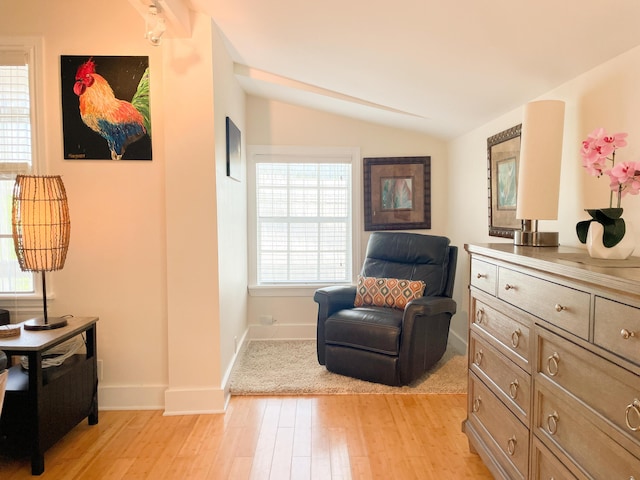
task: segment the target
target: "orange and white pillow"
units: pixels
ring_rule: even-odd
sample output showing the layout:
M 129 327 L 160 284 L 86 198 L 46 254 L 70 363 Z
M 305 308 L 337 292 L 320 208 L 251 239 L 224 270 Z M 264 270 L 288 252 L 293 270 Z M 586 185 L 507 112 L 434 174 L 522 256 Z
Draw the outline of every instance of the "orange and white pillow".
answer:
M 367 305 L 403 309 L 410 301 L 423 296 L 424 291 L 426 284 L 422 281 L 418 281 L 405 279 L 366 277 L 359 275 L 357 284 L 356 295 L 354 306 L 358 307 Z

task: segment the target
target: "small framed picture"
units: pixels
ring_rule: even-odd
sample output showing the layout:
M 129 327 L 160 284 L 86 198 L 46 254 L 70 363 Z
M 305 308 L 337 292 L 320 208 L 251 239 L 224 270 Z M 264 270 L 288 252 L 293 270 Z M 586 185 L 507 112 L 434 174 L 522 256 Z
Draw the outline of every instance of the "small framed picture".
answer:
M 364 197 L 365 231 L 384 230 L 431 229 L 430 194 L 430 156 L 420 156 L 418 157 L 400 157 L 364 158 Z
M 229 117 L 226 117 L 226 158 L 227 176 L 235 180 L 240 181 L 241 179 L 241 133 L 239 129 Z

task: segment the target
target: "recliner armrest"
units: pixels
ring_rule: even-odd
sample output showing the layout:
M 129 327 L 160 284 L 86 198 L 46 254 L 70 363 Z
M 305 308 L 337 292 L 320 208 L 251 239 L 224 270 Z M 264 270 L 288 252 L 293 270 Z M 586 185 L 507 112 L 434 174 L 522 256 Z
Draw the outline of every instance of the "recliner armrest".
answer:
M 338 311 L 347 308 L 353 308 L 356 295 L 356 286 L 352 285 L 342 285 L 338 286 L 331 286 L 318 289 L 314 295 L 314 301 L 319 304 L 319 311 L 325 319 Z
M 448 297 L 427 296 L 423 296 L 408 303 L 406 307 L 404 316 L 410 315 L 415 316 L 432 316 L 444 313 L 455 314 L 457 307 L 456 301 Z

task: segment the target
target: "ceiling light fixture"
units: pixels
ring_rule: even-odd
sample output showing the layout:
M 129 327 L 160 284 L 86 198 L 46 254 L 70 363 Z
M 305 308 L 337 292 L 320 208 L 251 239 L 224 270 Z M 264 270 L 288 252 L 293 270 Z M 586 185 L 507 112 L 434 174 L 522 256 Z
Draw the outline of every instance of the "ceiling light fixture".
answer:
M 145 29 L 145 36 L 153 46 L 159 46 L 161 42 L 161 38 L 166 30 L 166 26 L 165 19 L 162 13 L 162 10 L 154 0 L 149 6 L 148 12 L 146 16 Z

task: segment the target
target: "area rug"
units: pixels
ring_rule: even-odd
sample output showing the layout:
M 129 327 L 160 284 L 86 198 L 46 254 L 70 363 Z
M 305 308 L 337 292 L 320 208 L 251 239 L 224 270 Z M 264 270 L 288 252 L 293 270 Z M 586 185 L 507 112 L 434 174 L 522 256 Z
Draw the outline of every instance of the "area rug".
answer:
M 436 365 L 411 385 L 400 387 L 393 387 L 359 380 L 329 372 L 324 366 L 318 364 L 316 354 L 316 345 L 314 340 L 255 340 L 249 342 L 241 352 L 230 376 L 230 391 L 232 395 L 282 395 L 376 393 L 409 394 L 450 393 L 465 393 L 467 388 L 467 363 L 466 356 L 457 354 L 450 348 Z

